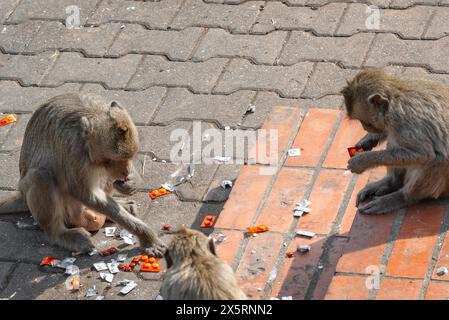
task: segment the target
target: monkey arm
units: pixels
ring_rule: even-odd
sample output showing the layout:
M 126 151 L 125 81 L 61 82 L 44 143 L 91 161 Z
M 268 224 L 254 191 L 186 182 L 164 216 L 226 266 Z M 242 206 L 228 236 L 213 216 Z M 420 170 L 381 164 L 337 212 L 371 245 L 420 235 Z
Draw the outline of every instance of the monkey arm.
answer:
M 385 166 L 404 167 L 416 165 L 421 165 L 429 162 L 435 159 L 436 157 L 434 153 L 405 148 L 393 148 L 389 149 L 376 151 L 371 151 L 359 153 L 348 161 L 348 169 L 355 173 L 361 173 L 370 168 L 378 166 Z
M 386 139 L 387 135 L 384 133 L 378 134 L 372 133 L 368 133 L 354 146 L 357 148 L 362 148 L 366 151 L 370 150 L 377 146 L 378 144 Z

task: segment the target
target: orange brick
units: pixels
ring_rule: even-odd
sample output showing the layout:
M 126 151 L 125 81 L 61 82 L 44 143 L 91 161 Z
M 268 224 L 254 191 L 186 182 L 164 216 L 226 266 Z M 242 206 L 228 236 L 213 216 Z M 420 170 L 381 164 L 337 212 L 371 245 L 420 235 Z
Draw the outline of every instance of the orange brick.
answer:
M 285 163 L 286 166 L 316 166 L 318 163 L 326 146 L 328 140 L 339 115 L 341 111 L 329 109 L 310 109 L 304 118 L 303 122 L 299 131 L 291 148 L 301 148 L 301 155 L 296 157 L 288 157 Z
M 250 225 L 252 219 L 255 214 L 267 187 L 271 180 L 272 176 L 266 175 L 261 175 L 259 171 L 260 166 L 244 166 L 241 170 L 231 193 L 215 225 L 216 228 L 234 228 L 243 230 Z
M 369 290 L 366 286 L 366 281 L 367 277 L 357 276 L 335 276 L 332 281 L 326 294 L 325 300 L 367 300 L 368 298 Z
M 270 140 L 270 129 L 277 130 L 277 146 L 278 150 L 277 155 L 278 161 L 285 150 L 290 139 L 296 132 L 297 123 L 300 122 L 304 114 L 302 110 L 297 108 L 277 106 L 273 108 L 267 119 L 264 123 L 261 129 L 266 131 L 266 141 L 259 146 L 259 139 L 254 147 L 250 152 L 250 154 L 256 154 L 257 164 L 272 164 L 270 161 L 270 153 L 271 149 Z M 261 134 L 259 130 L 258 135 Z M 253 153 L 255 149 L 256 153 Z M 260 152 L 262 156 L 258 154 Z
M 333 223 L 335 219 L 349 183 L 351 179 L 351 175 L 345 175 L 343 171 L 339 170 L 322 170 L 319 174 L 313 188 L 311 195 L 309 199 L 312 203 L 310 207 L 312 210 L 311 212 L 302 216 L 299 220 L 299 228 L 308 230 L 322 234 L 326 234 L 330 232 Z
M 418 280 L 400 279 L 383 279 L 377 292 L 376 299 L 379 300 L 418 300 L 420 291 L 422 286 L 422 281 Z
M 311 281 L 313 275 L 316 269 L 323 250 L 322 248 L 324 243 L 325 237 L 316 237 L 311 239 L 301 238 L 297 238 L 292 241 L 287 251 L 295 252 L 293 258 L 285 258 L 279 271 L 278 277 L 273 285 L 271 296 L 273 297 L 280 296 L 292 296 L 294 300 L 303 300 Z M 301 253 L 296 251 L 299 245 L 302 245 L 307 244 L 311 246 L 311 250 L 306 253 Z
M 250 239 L 239 265 L 236 274 L 239 285 L 250 299 L 259 299 L 262 292 L 257 289 L 263 289 L 268 279 L 270 273 L 273 268 L 283 242 L 284 241 L 282 235 L 270 232 L 266 232 Z M 256 252 L 251 253 L 252 249 Z
M 443 245 L 440 252 L 436 265 L 433 271 L 432 278 L 432 279 L 443 280 L 449 280 L 449 274 L 447 274 L 442 276 L 438 276 L 436 273 L 439 267 L 447 267 L 449 270 L 449 232 L 447 232 L 444 239 L 443 240 Z
M 228 264 L 232 266 L 237 250 L 244 235 L 242 231 L 226 230 L 219 230 L 215 229 L 214 234 L 222 233 L 228 238 L 224 241 L 216 244 L 217 255 L 227 261 Z
M 358 214 L 355 218 L 353 225 L 349 234 L 350 238 L 343 251 L 343 254 L 337 265 L 337 272 L 345 272 L 365 274 L 369 274 L 366 268 L 371 265 L 378 266 L 380 265 L 385 249 L 387 243 L 390 236 L 391 230 L 395 216 L 394 214 L 389 214 L 377 216 L 362 215 Z
M 429 286 L 425 295 L 425 299 L 428 300 L 449 300 L 449 282 L 442 282 L 430 281 Z
M 283 167 L 272 189 L 259 218 L 256 223 L 256 225 L 267 225 L 271 231 L 277 231 L 284 232 L 288 230 L 294 218 L 293 216 L 293 212 L 296 202 L 300 201 L 304 196 L 308 185 L 312 177 L 313 173 L 311 170 L 305 169 L 288 168 Z
M 366 133 L 363 129 L 359 121 L 354 120 L 350 120 L 345 116 L 342 121 L 338 129 L 333 142 L 325 160 L 322 167 L 333 168 L 347 168 L 347 163 L 349 159 L 347 148 L 355 145 Z
M 357 213 L 357 209 L 355 205 L 358 192 L 365 187 L 366 184 L 370 182 L 376 181 L 382 178 L 386 175 L 386 167 L 378 167 L 368 171 L 359 176 L 355 186 L 346 210 L 340 225 L 338 234 L 348 236 L 356 214 Z
M 323 264 L 323 268 L 320 275 L 316 286 L 312 296 L 312 300 L 322 300 L 325 296 L 331 282 L 334 276 L 336 270 L 336 266 L 342 254 L 342 251 L 347 240 L 343 238 L 339 238 L 335 237 L 333 242 L 332 247 L 326 260 Z
M 408 208 L 397 239 L 394 244 L 393 251 L 388 263 L 386 273 L 386 275 L 415 278 L 421 278 L 425 276 L 432 254 L 441 225 L 446 206 L 432 206 L 419 205 Z

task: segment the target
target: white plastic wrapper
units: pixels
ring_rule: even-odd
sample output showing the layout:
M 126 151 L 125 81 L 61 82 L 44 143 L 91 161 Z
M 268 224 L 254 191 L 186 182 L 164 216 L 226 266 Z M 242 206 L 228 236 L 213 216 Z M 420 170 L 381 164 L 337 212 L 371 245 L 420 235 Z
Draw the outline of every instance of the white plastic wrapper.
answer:
M 114 276 L 113 274 L 107 273 L 102 273 L 104 272 L 100 273 L 100 278 L 104 280 L 109 283 L 112 283 Z
M 97 262 L 99 263 L 94 263 L 93 265 L 96 270 L 97 271 L 101 271 L 108 270 L 108 267 L 105 262 Z
M 88 289 L 85 295 L 85 297 L 92 297 L 96 295 L 97 295 L 96 287 L 95 284 L 92 288 Z
M 105 236 L 108 237 L 114 237 L 115 235 L 116 229 L 118 228 L 114 227 L 106 227 L 105 230 Z
M 289 149 L 288 152 L 288 156 L 291 157 L 299 156 L 301 153 L 301 149 L 297 148 L 293 148 L 295 149 Z
M 309 237 L 307 238 L 312 238 L 317 234 L 314 232 L 302 230 L 298 230 L 297 232 L 296 230 L 296 235 L 298 236 Z
M 109 271 L 111 274 L 115 274 L 120 272 L 118 268 L 118 263 L 114 260 L 112 260 L 111 263 L 107 263 L 107 267 Z
M 130 281 L 120 292 L 121 294 L 126 295 L 130 292 L 137 287 L 137 285 L 134 281 Z

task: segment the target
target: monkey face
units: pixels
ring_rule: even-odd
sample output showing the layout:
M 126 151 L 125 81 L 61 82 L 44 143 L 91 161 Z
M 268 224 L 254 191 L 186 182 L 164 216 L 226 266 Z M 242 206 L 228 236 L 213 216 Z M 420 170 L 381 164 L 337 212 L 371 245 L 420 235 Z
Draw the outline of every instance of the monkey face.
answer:
M 132 166 L 132 162 L 129 160 L 114 160 L 108 159 L 110 160 L 105 160 L 103 163 L 105 168 L 108 173 L 109 177 L 113 179 L 114 180 L 118 180 L 126 182 L 128 180 L 128 176 L 131 174 Z

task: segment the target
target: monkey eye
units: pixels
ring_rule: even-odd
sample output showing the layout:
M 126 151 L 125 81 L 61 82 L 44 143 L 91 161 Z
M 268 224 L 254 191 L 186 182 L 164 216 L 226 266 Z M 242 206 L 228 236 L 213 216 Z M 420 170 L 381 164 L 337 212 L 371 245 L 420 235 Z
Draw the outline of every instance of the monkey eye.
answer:
M 112 160 L 108 159 L 106 160 L 104 160 L 103 163 L 105 165 L 110 165 L 112 162 Z
M 128 130 L 128 128 L 124 127 L 118 127 L 117 130 L 118 134 L 121 135 L 125 134 Z

